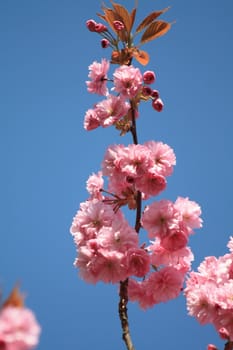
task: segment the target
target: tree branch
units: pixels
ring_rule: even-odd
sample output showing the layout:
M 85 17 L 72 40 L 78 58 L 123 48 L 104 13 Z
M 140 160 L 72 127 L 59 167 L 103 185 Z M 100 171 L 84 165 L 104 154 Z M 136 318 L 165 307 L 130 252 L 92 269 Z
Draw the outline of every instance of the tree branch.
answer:
M 128 316 L 127 312 L 128 294 L 128 279 L 124 280 L 126 281 L 121 281 L 120 284 L 120 289 L 119 294 L 120 298 L 118 312 L 119 310 L 119 316 L 121 321 L 122 333 L 122 338 L 125 343 L 128 350 L 135 350 L 134 346 L 133 345 L 129 329 Z

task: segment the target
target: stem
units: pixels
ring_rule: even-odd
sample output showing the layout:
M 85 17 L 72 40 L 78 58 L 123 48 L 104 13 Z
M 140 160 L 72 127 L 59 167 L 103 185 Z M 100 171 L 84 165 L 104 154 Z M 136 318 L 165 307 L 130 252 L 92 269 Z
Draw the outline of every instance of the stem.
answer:
M 118 310 L 119 312 L 119 317 L 121 322 L 122 332 L 122 338 L 128 350 L 135 350 L 131 337 L 129 328 L 127 308 L 128 298 L 128 278 L 125 280 L 120 282 L 120 289 L 119 294 L 120 298 Z M 140 229 L 141 225 L 140 222 L 141 218 L 142 196 L 141 192 L 139 190 L 137 193 L 136 203 L 137 203 L 135 223 L 135 230 L 138 234 Z M 137 145 L 138 141 L 136 125 L 135 111 L 135 107 L 132 101 L 130 101 L 132 114 L 132 122 L 131 129 L 130 129 L 133 139 L 134 144 Z
M 233 341 L 229 341 L 226 343 L 225 344 L 224 350 L 233 350 Z
M 120 289 L 119 294 L 120 298 L 118 312 L 119 310 L 119 316 L 121 321 L 122 333 L 122 338 L 128 350 L 135 350 L 134 346 L 133 345 L 130 333 L 128 319 L 127 309 L 128 297 L 128 279 L 124 280 L 126 281 L 121 281 L 120 284 Z
M 135 110 L 135 108 L 132 101 L 130 101 L 131 108 L 132 114 L 132 122 L 131 129 L 130 129 L 133 139 L 134 144 L 137 145 L 138 143 L 137 131 L 136 126 Z

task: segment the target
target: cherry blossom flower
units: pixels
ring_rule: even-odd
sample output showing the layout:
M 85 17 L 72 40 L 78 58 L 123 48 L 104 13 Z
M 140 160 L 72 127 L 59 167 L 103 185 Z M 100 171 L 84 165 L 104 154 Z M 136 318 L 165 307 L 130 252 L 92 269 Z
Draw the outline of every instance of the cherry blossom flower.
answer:
M 174 207 L 173 203 L 168 200 L 163 200 L 156 202 L 154 202 L 146 207 L 144 211 L 142 216 L 141 223 L 144 229 L 148 230 L 148 236 L 151 238 L 158 237 L 162 238 L 167 235 L 169 230 L 179 229 L 180 218 L 180 214 Z
M 104 181 L 101 170 L 96 174 L 93 173 L 88 179 L 86 183 L 86 186 L 87 190 L 90 194 L 92 199 L 95 198 L 96 198 L 99 200 L 103 199 L 103 196 L 101 190 L 103 189 L 104 185 Z
M 32 311 L 24 307 L 5 306 L 1 309 L 0 314 L 0 344 L 3 344 L 3 350 L 29 350 L 34 348 L 38 343 L 40 333 L 41 329 Z
M 101 126 L 106 127 L 112 125 L 122 117 L 126 115 L 130 107 L 129 103 L 125 101 L 125 99 L 121 96 L 108 95 L 107 99 L 100 102 L 96 104 L 95 109 L 96 114 L 98 119 Z
M 126 253 L 126 266 L 128 266 L 128 275 L 131 276 L 143 277 L 144 276 L 149 272 L 150 268 L 150 257 L 149 255 L 144 249 L 140 248 L 130 248 Z
M 130 99 L 134 98 L 141 89 L 142 85 L 142 75 L 139 69 L 132 66 L 123 65 L 118 68 L 115 71 L 113 75 L 114 79 L 114 87 L 113 89 L 117 92 L 119 92 L 123 96 Z
M 178 197 L 175 203 L 174 204 L 175 208 L 178 209 L 182 216 L 185 223 L 192 233 L 192 229 L 198 228 L 202 227 L 202 220 L 200 217 L 201 213 L 201 209 L 199 205 L 193 201 L 191 201 L 187 198 Z
M 98 128 L 100 125 L 100 123 L 97 115 L 95 110 L 93 109 L 88 109 L 88 110 L 85 115 L 84 120 L 84 128 L 89 131 Z
M 158 173 L 164 176 L 168 176 L 172 174 L 173 170 L 173 166 L 176 165 L 176 157 L 174 152 L 172 148 L 168 145 L 161 142 L 151 141 L 149 141 L 144 144 L 150 151 L 151 155 L 151 159 L 153 159 L 153 169 Z
M 90 93 L 93 93 L 106 96 L 108 93 L 108 89 L 106 85 L 107 81 L 107 73 L 109 69 L 109 61 L 105 59 L 101 59 L 101 63 L 99 63 L 95 61 L 89 66 L 89 72 L 88 77 L 92 80 L 90 81 L 86 81 L 87 89 Z

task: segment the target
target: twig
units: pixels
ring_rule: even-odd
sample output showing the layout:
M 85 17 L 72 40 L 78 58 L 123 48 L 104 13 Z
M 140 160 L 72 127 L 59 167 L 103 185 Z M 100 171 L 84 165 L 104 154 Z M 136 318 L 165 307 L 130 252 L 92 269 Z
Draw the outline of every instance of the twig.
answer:
M 125 280 L 120 282 L 120 286 L 119 297 L 120 295 L 119 307 L 118 312 L 119 310 L 119 316 L 121 321 L 122 333 L 122 338 L 125 343 L 128 350 L 135 350 L 134 346 L 133 345 L 129 329 L 128 316 L 127 312 L 128 294 L 128 279 Z

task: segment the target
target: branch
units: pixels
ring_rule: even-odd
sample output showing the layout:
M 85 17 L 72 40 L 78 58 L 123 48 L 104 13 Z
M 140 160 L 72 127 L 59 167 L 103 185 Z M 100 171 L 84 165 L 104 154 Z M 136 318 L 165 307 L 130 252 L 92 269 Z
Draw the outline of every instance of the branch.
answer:
M 120 289 L 119 294 L 120 298 L 118 312 L 119 310 L 119 315 L 121 323 L 122 331 L 122 338 L 125 343 L 128 350 L 135 350 L 135 349 L 133 345 L 129 329 L 128 316 L 127 312 L 128 294 L 128 279 L 124 280 L 126 281 L 121 281 L 120 284 Z
M 225 345 L 224 350 L 233 350 L 233 341 L 228 341 Z

